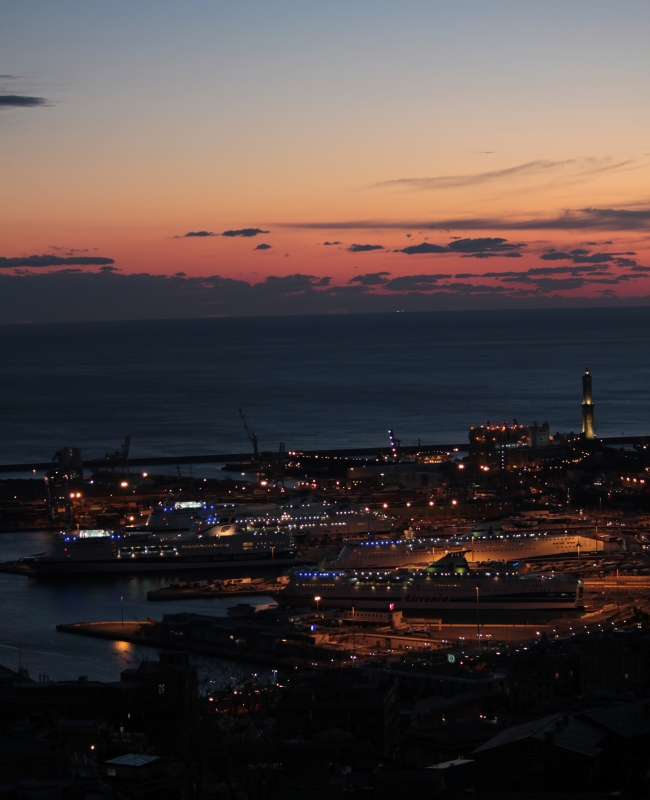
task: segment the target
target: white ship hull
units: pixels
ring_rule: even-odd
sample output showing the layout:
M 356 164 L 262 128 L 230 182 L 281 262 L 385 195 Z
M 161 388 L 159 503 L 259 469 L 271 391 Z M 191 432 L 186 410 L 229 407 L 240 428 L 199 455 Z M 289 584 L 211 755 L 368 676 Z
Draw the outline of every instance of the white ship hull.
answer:
M 502 538 L 474 538 L 468 542 L 465 557 L 470 564 L 490 561 L 506 561 L 531 560 L 549 558 L 573 557 L 611 550 L 615 547 L 600 539 L 571 534 L 554 534 L 532 533 L 534 534 L 506 535 Z
M 348 569 L 364 569 L 412 567 L 430 564 L 450 553 L 463 553 L 468 563 L 472 565 L 492 561 L 511 562 L 550 558 L 573 557 L 581 554 L 586 555 L 611 549 L 615 546 L 602 540 L 578 535 L 537 533 L 505 535 L 498 537 L 475 537 L 471 539 L 454 538 L 447 540 L 418 541 L 410 540 L 350 541 L 345 543 L 336 563 L 336 567 Z
M 552 611 L 574 610 L 582 607 L 582 582 L 574 577 L 559 575 L 521 575 L 515 572 L 503 572 L 467 571 L 463 574 L 447 573 L 443 574 L 415 571 L 405 574 L 352 571 L 337 572 L 327 571 L 295 570 L 288 586 L 277 598 L 284 603 L 336 608 L 355 608 L 381 611 L 400 610 L 407 612 L 469 612 L 473 614 L 491 612 Z
M 51 549 L 47 554 L 24 559 L 24 563 L 38 576 L 155 572 L 160 573 L 202 569 L 283 565 L 295 563 L 295 550 L 292 538 L 288 534 L 243 531 L 232 525 L 217 526 L 202 535 L 172 535 L 154 534 L 126 535 L 118 532 L 88 531 L 53 535 Z

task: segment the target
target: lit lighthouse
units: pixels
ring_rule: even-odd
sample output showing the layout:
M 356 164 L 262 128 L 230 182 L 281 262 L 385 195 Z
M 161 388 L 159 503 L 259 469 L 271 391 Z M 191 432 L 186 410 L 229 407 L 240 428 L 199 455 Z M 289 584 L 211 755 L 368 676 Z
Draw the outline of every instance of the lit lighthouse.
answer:
M 586 439 L 593 440 L 595 428 L 594 421 L 594 406 L 592 396 L 592 377 L 588 369 L 585 372 L 582 378 L 583 384 L 582 422 L 582 436 Z

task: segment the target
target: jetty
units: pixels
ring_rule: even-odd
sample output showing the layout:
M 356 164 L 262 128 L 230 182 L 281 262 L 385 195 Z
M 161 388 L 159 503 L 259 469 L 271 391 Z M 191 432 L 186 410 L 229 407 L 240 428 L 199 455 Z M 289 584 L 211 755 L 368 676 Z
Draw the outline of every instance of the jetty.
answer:
M 251 577 L 180 582 L 173 583 L 169 586 L 152 590 L 147 593 L 147 600 L 152 601 L 162 601 L 169 600 L 219 598 L 237 596 L 258 596 L 282 591 L 288 582 L 288 578 L 282 576 L 270 581 L 263 578 L 251 578 Z

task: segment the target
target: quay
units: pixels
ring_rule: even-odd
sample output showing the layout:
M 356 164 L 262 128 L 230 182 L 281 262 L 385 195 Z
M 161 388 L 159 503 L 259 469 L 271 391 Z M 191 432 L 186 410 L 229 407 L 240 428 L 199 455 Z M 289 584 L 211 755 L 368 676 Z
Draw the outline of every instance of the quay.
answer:
M 270 581 L 263 578 L 233 578 L 229 579 L 222 579 L 179 582 L 147 592 L 147 600 L 152 601 L 163 601 L 167 600 L 216 598 L 238 596 L 254 596 L 275 593 L 282 590 L 288 581 L 287 579 L 279 578 Z
M 142 457 L 138 458 L 126 458 L 119 462 L 125 469 L 160 466 L 172 466 L 245 462 L 251 460 L 252 452 L 244 453 L 229 453 Z M 351 448 L 324 448 L 308 450 L 297 449 L 285 452 L 287 456 L 298 455 L 310 458 L 341 459 L 378 456 L 391 452 L 391 446 L 363 446 Z M 410 446 L 399 445 L 399 456 L 432 455 L 446 452 L 461 451 L 468 451 L 468 442 Z M 0 473 L 9 473 L 43 471 L 49 470 L 52 466 L 51 462 L 28 462 L 0 465 Z M 645 445 L 650 439 L 650 435 L 636 435 L 632 436 L 599 437 L 597 441 L 606 446 L 623 445 Z M 91 469 L 102 469 L 107 467 L 107 458 L 84 459 L 84 467 Z M 276 452 L 261 452 L 260 456 L 278 457 Z
M 230 453 L 187 455 L 156 457 L 127 458 L 119 463 L 125 468 L 142 467 L 190 465 L 246 462 L 251 459 L 253 453 Z M 353 448 L 344 448 L 288 451 L 286 455 L 298 454 L 306 457 L 337 458 L 349 458 L 359 456 L 379 456 L 392 450 L 389 446 L 378 447 L 364 446 Z M 412 446 L 400 446 L 399 450 L 401 455 L 432 454 L 457 450 L 467 450 L 467 443 L 447 444 Z M 52 462 L 29 462 L 0 465 L 0 473 L 44 471 L 52 467 Z M 106 457 L 97 459 L 84 459 L 84 467 L 91 469 L 102 469 L 107 467 Z M 277 453 L 269 453 L 261 452 L 260 456 L 277 456 Z
M 547 640 L 569 638 L 577 632 L 601 631 L 603 625 L 615 625 L 633 612 L 632 602 L 591 604 L 585 615 L 542 622 L 485 623 L 445 622 L 439 619 L 403 617 L 400 611 L 381 613 L 369 612 L 352 615 L 346 611 L 332 609 L 318 612 L 304 609 L 271 608 L 257 612 L 253 606 L 242 604 L 229 610 L 229 618 L 186 612 L 164 615 L 160 622 L 150 618 L 143 622 L 128 621 L 84 622 L 56 625 L 59 632 L 132 643 L 159 649 L 179 649 L 239 661 L 280 666 L 326 666 L 397 661 L 435 651 L 460 654 L 466 651 L 488 651 Z

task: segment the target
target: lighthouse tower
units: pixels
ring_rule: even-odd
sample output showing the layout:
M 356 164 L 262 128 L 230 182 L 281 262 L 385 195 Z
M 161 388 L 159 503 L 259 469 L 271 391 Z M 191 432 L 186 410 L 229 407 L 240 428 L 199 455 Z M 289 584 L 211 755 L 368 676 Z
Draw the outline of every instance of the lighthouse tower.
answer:
M 594 440 L 595 423 L 594 425 L 594 406 L 592 396 L 592 377 L 589 370 L 585 370 L 582 380 L 583 384 L 582 423 L 582 435 L 585 439 Z

